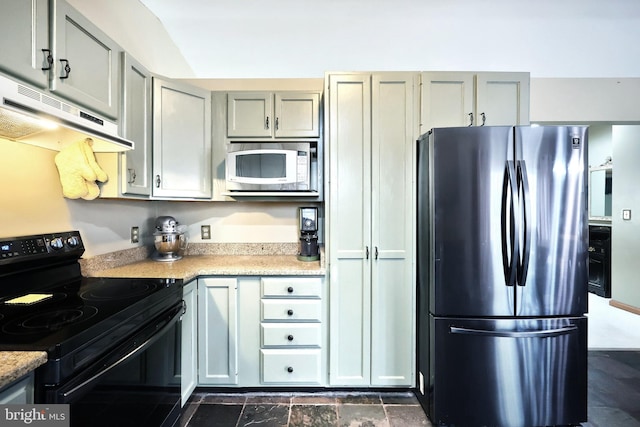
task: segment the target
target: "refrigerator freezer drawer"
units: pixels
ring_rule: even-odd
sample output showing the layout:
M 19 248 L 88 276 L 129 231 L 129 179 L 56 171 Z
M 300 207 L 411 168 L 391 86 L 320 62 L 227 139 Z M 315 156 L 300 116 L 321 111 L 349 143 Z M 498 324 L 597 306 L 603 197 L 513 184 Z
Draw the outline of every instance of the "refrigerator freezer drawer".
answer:
M 434 425 L 520 427 L 576 424 L 587 421 L 587 317 L 532 319 L 467 319 L 431 317 L 432 345 L 431 353 L 430 418 Z

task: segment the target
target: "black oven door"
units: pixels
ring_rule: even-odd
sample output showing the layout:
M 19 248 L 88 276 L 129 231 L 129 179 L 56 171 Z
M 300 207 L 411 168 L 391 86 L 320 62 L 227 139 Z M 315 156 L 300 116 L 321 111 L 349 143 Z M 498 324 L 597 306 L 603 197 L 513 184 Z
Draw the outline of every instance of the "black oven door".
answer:
M 184 311 L 184 306 L 182 302 L 160 316 L 143 326 L 135 334 L 88 368 L 76 375 L 69 381 L 46 391 L 46 399 L 48 403 L 70 404 L 70 421 L 72 426 L 134 426 L 138 427 L 145 426 L 153 427 L 174 425 L 180 414 L 180 356 L 180 318 Z

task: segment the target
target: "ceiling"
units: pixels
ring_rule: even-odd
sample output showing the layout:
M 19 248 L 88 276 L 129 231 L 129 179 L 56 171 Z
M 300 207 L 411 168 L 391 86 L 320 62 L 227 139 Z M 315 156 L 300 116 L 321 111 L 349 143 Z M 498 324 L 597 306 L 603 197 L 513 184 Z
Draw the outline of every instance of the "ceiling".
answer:
M 533 77 L 638 77 L 640 51 L 640 3 L 636 0 L 610 0 L 605 5 L 599 0 L 368 0 L 138 0 L 157 16 L 198 78 L 312 78 L 323 77 L 325 71 L 390 70 L 469 70 L 530 71 Z

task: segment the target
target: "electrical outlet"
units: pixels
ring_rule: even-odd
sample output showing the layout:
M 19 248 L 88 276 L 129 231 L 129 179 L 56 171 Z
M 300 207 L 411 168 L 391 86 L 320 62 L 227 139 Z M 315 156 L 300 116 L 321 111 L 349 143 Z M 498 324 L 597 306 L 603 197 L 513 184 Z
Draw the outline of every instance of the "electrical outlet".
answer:
M 622 219 L 625 220 L 630 220 L 631 218 L 631 210 L 629 209 L 623 209 L 622 212 Z
M 132 228 L 131 226 L 130 237 L 131 243 L 138 243 L 139 241 L 139 227 L 135 226 L 133 226 Z
M 205 240 L 207 239 L 211 239 L 210 226 L 211 225 L 202 225 L 201 228 L 201 239 Z

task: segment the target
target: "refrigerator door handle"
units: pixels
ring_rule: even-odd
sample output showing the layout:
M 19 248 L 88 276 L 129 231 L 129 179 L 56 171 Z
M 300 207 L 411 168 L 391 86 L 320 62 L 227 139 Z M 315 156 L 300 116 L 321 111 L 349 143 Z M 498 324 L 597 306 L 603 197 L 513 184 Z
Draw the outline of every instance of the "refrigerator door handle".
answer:
M 524 160 L 519 160 L 517 163 L 517 176 L 518 184 L 522 189 L 523 195 L 522 199 L 523 215 L 523 229 L 524 233 L 523 248 L 523 256 L 522 261 L 518 265 L 518 277 L 517 284 L 525 287 L 531 251 L 531 198 L 526 165 Z
M 571 324 L 571 325 L 557 329 L 553 329 L 530 331 L 507 331 L 489 330 L 466 328 L 451 326 L 449 331 L 453 334 L 474 335 L 492 337 L 523 338 L 546 338 L 555 337 L 571 333 L 579 329 L 576 325 Z
M 501 232 L 503 264 L 506 286 L 514 286 L 516 282 L 517 265 L 519 249 L 518 244 L 518 225 L 516 219 L 516 212 L 515 205 L 517 198 L 517 182 L 514 161 L 506 161 L 505 170 L 503 182 L 501 220 Z

